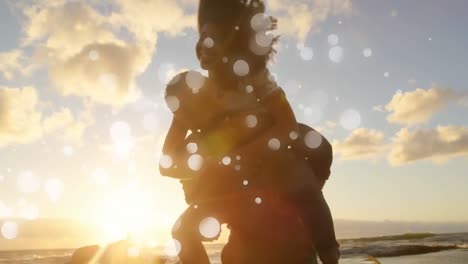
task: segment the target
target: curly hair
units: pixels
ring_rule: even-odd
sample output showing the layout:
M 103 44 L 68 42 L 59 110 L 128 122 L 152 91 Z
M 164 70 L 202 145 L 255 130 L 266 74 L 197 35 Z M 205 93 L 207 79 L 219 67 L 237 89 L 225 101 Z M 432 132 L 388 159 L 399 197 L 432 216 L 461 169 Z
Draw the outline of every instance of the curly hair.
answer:
M 278 42 L 279 36 L 274 36 L 271 32 L 277 28 L 277 19 L 271 16 L 265 15 L 265 5 L 263 0 L 200 0 L 198 14 L 198 29 L 201 30 L 202 26 L 208 23 L 213 23 L 222 28 L 227 34 L 226 45 L 225 49 L 232 55 L 236 55 L 249 58 L 251 63 L 258 67 L 265 67 L 268 62 L 276 52 L 273 45 Z M 257 39 L 264 37 L 263 45 L 259 45 Z

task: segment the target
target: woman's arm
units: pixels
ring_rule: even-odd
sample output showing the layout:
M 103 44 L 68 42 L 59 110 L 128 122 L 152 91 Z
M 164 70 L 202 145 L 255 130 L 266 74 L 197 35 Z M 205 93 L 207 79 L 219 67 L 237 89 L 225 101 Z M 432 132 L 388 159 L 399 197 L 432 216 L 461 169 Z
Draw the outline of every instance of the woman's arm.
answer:
M 271 125 L 260 134 L 258 135 L 250 141 L 234 149 L 233 151 L 240 154 L 245 153 L 249 154 L 252 153 L 260 153 L 266 151 L 276 151 L 285 150 L 291 141 L 290 134 L 292 132 L 298 133 L 298 125 L 293 111 L 289 103 L 283 90 L 279 88 L 277 88 L 268 95 L 263 98 L 261 102 L 267 112 L 271 117 Z
M 185 138 L 188 130 L 183 124 L 183 123 L 174 116 L 170 127 L 167 134 L 163 147 L 163 155 L 159 164 L 159 170 L 161 175 L 176 178 L 183 178 L 187 176 L 186 161 L 186 154 L 184 145 L 185 143 Z

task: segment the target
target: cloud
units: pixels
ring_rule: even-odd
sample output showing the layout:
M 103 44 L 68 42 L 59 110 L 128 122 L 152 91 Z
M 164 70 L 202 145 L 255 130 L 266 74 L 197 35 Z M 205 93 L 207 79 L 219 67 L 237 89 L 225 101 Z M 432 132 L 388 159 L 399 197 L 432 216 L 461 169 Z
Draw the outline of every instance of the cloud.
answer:
M 169 1 L 163 0 L 146 1 L 148 0 L 85 1 L 49 0 L 45 1 L 16 1 L 11 4 L 24 14 L 22 48 L 32 48 L 36 51 L 32 57 L 33 61 L 48 68 L 51 81 L 60 95 L 85 97 L 99 103 L 116 106 L 121 106 L 136 99 L 140 94 L 135 79 L 145 71 L 151 62 L 156 50 L 158 34 L 166 33 L 172 36 L 183 34 L 186 29 L 196 28 L 196 1 L 192 0 Z M 268 3 L 272 13 L 280 18 L 280 32 L 298 39 L 304 41 L 308 33 L 319 31 L 318 27 L 328 16 L 347 12 L 351 9 L 351 0 L 317 0 L 313 1 L 297 0 L 291 1 L 273 0 Z M 11 54 L 8 65 L 0 68 L 0 72 L 10 79 L 14 71 L 21 69 L 18 63 L 21 52 Z
M 407 128 L 401 129 L 393 139 L 391 150 L 388 159 L 392 165 L 400 165 L 420 160 L 431 160 L 437 163 L 442 163 L 454 157 L 468 156 L 468 128 L 459 126 L 439 126 L 434 129 L 422 129 L 414 131 L 411 131 Z
M 17 88 L 0 87 L 0 147 L 7 146 L 13 144 L 25 144 L 37 140 L 46 135 L 61 131 L 61 137 L 66 140 L 77 142 L 81 137 L 85 129 L 94 122 L 89 112 L 91 107 L 87 106 L 81 114 L 76 118 L 68 108 L 63 108 L 48 115 L 44 114 L 41 108 L 42 103 L 39 99 L 35 88 L 31 87 Z
M 25 75 L 29 74 L 36 66 L 33 64 L 26 64 L 27 59 L 22 50 L 18 49 L 16 49 L 6 52 L 0 52 L 0 76 L 3 75 L 3 78 L 7 80 L 12 80 L 16 74 L 20 74 Z
M 270 0 L 268 3 L 269 12 L 279 19 L 278 28 L 281 35 L 286 35 L 304 42 L 308 34 L 311 33 L 320 32 L 319 25 L 325 21 L 330 15 L 336 15 L 350 12 L 352 7 L 352 0 L 285 0 Z
M 389 103 L 385 107 L 385 109 L 389 114 L 386 119 L 391 123 L 405 125 L 414 125 L 428 122 L 432 117 L 436 113 L 443 109 L 449 103 L 455 100 L 458 96 L 456 92 L 450 89 L 444 89 L 434 86 L 427 90 L 419 88 L 414 91 L 408 92 L 397 92 Z
M 0 87 L 0 147 L 6 145 L 14 143 L 27 143 L 37 139 L 41 136 L 40 132 L 41 128 L 40 124 L 42 116 L 42 114 L 36 110 L 38 101 L 36 90 L 31 87 L 26 87 L 22 89 Z
M 387 147 L 384 141 L 384 134 L 379 131 L 366 128 L 360 128 L 353 131 L 350 136 L 342 141 L 334 141 L 333 144 L 334 152 L 340 156 L 344 160 L 358 160 L 378 158 L 380 156 L 386 151 Z
M 195 27 L 195 17 L 186 14 L 184 8 L 175 1 L 156 0 L 152 1 L 139 0 L 131 1 L 118 0 L 110 2 L 49 0 L 50 1 L 35 1 L 33 5 L 28 5 L 23 1 L 15 5 L 23 10 L 25 21 L 23 28 L 24 35 L 22 42 L 22 47 L 34 47 L 36 51 L 34 57 L 38 62 L 48 67 L 51 81 L 59 93 L 66 96 L 71 95 L 89 98 L 96 102 L 109 105 L 120 106 L 132 101 L 139 95 L 135 79 L 146 70 L 151 61 L 156 49 L 158 33 L 164 32 L 173 35 L 181 34 L 186 28 Z

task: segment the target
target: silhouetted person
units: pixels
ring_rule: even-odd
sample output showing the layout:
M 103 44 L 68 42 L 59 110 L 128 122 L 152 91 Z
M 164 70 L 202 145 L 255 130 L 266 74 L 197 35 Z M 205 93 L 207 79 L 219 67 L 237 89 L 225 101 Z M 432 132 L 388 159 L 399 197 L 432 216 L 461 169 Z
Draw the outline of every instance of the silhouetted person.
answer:
M 167 88 L 166 98 L 174 116 L 163 150 L 167 161 L 160 168 L 162 174 L 181 179 L 190 206 L 174 226 L 173 235 L 182 245 L 179 256 L 182 263 L 210 263 L 201 241 L 206 239 L 199 232 L 200 220 L 212 216 L 231 227 L 231 238 L 223 253 L 223 263 L 314 263 L 314 247 L 324 263 L 337 263 L 338 249 L 330 212 L 321 192 L 322 185 L 314 175 L 315 171 L 296 145 L 294 133 L 299 134 L 300 129 L 284 93 L 271 78 L 266 65 L 273 51 L 272 45 L 277 39 L 266 34 L 276 26 L 275 19 L 262 15 L 265 6 L 261 1 L 207 0 L 200 2 L 199 15 L 199 25 L 200 39 L 197 45 L 197 56 L 202 67 L 209 71 L 209 77 L 202 86 L 193 85 L 192 73 L 185 73 L 175 78 Z M 271 43 L 256 42 L 258 36 Z M 191 146 L 186 148 L 186 143 L 197 143 Z M 186 138 L 189 129 L 193 134 Z M 200 155 L 193 159 L 194 152 Z

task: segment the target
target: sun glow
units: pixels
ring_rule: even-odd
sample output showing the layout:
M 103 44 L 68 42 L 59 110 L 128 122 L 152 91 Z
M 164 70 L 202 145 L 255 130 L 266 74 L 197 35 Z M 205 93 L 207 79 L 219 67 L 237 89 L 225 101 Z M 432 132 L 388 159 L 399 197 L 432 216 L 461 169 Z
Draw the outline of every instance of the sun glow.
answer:
M 167 224 L 160 221 L 162 219 L 157 217 L 161 212 L 158 208 L 158 204 L 154 196 L 151 192 L 144 190 L 137 181 L 131 181 L 126 185 L 111 192 L 96 206 L 96 220 L 100 227 L 103 233 L 103 243 L 126 239 L 131 239 L 139 242 L 154 239 L 156 229 Z

